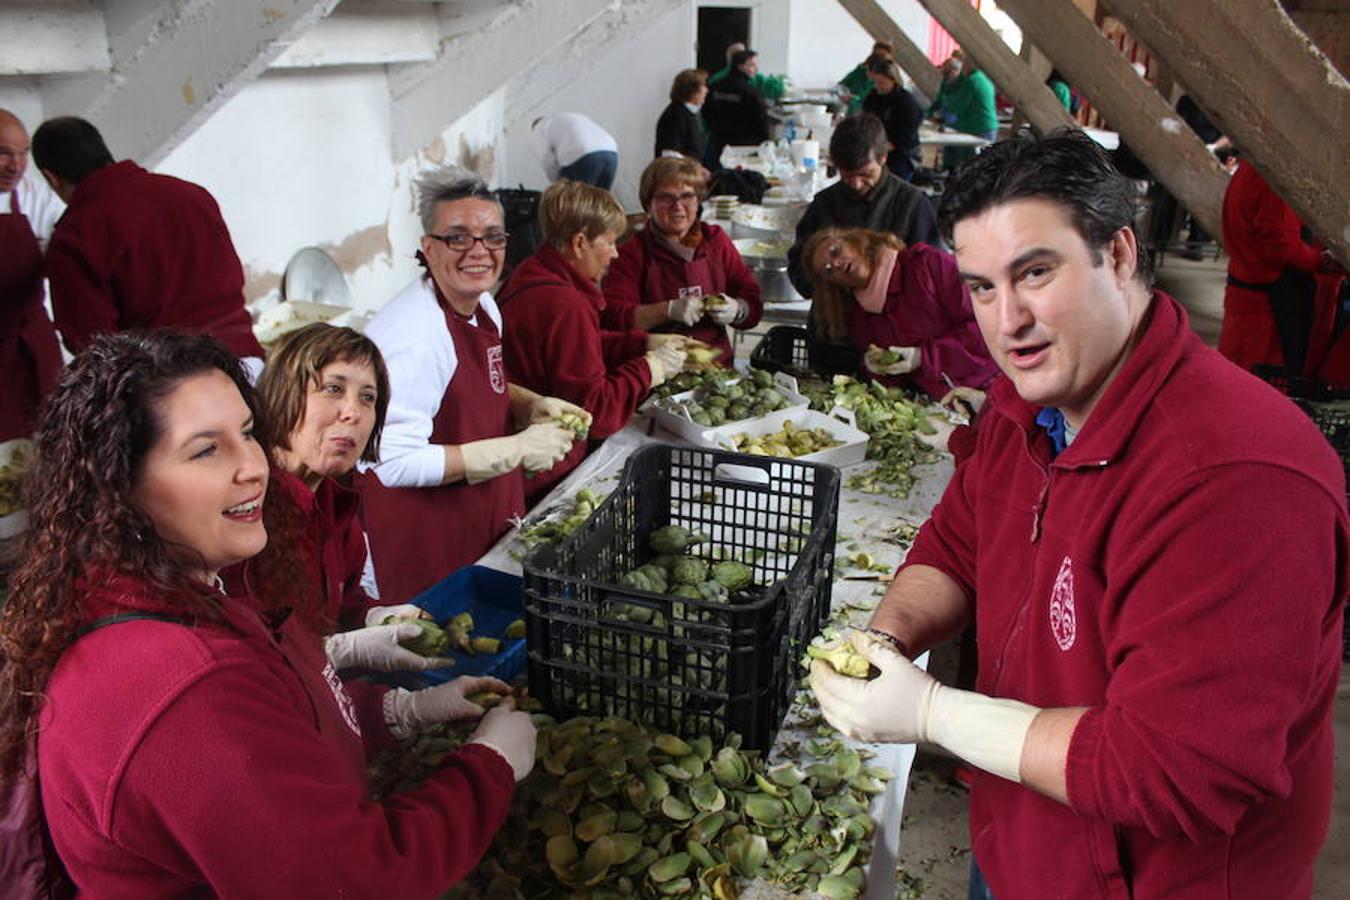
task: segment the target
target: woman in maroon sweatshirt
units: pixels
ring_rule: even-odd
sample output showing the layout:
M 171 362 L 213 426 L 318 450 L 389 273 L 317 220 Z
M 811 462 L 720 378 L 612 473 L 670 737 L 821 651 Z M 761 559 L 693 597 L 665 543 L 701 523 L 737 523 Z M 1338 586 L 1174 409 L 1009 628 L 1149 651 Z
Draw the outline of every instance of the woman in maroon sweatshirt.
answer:
M 26 553 L 10 588 L 24 602 L 6 604 L 0 620 L 0 787 L 18 780 L 31 735 L 37 734 L 38 775 L 48 828 L 56 851 L 80 894 L 97 897 L 208 895 L 226 897 L 433 896 L 465 875 L 488 845 L 533 757 L 533 729 L 526 716 L 510 710 L 485 716 L 471 741 L 421 787 L 381 803 L 372 802 L 365 774 L 366 749 L 388 739 L 387 723 L 339 683 L 311 626 L 319 611 L 282 605 L 298 597 L 285 504 L 265 504 L 269 477 L 266 444 L 256 438 L 252 393 L 239 361 L 210 337 L 162 334 L 99 337 L 68 369 L 39 423 Z M 220 570 L 262 553 L 258 596 L 229 597 L 220 590 Z
M 862 229 L 823 229 L 812 236 L 801 254 L 809 277 L 816 287 L 815 306 L 822 333 L 834 341 L 847 335 L 871 377 L 886 384 L 912 384 L 936 399 L 943 398 L 956 386 L 984 390 L 998 373 L 977 325 L 969 295 L 951 255 L 922 243 L 907 246 L 892 234 Z M 879 354 L 889 348 L 897 349 L 899 360 L 887 362 Z
M 601 321 L 608 328 L 683 333 L 722 350 L 722 364 L 730 366 L 733 354 L 726 327 L 747 330 L 758 324 L 762 313 L 761 288 L 722 228 L 699 221 L 699 208 L 707 189 L 707 175 L 699 163 L 689 158 L 659 158 L 650 163 L 641 176 L 638 195 L 648 215 L 647 226 L 624 243 L 602 286 L 607 305 Z M 712 295 L 721 295 L 723 302 L 707 302 Z
M 617 254 L 615 243 L 626 227 L 626 217 L 610 193 L 580 182 L 562 181 L 551 186 L 541 198 L 539 215 L 546 242 L 518 267 L 497 297 L 504 321 L 504 355 L 510 380 L 542 395 L 562 398 L 583 408 L 592 415 L 589 438 L 601 441 L 625 426 L 649 391 L 683 368 L 685 337 L 674 335 L 651 335 L 635 329 L 611 330 L 601 327 L 606 301 L 597 284 Z M 585 442 L 577 442 L 565 459 L 526 483 L 526 500 L 532 504 L 582 461 L 590 449 Z

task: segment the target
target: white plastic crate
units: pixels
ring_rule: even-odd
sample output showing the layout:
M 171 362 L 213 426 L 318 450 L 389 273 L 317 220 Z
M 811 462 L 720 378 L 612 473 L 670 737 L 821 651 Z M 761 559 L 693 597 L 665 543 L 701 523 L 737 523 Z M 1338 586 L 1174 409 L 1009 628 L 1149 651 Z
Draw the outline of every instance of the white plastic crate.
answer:
M 844 441 L 842 445 L 793 458 L 801 461 L 834 465 L 842 468 L 864 462 L 869 436 L 857 428 L 851 411 L 837 407 L 829 415 L 808 409 L 781 410 L 750 422 L 732 423 L 704 430 L 696 440 L 701 445 L 742 452 L 734 447 L 733 436 L 743 433 L 754 437 L 780 431 L 789 420 L 799 429 L 810 430 L 821 427 L 830 432 L 836 440 Z

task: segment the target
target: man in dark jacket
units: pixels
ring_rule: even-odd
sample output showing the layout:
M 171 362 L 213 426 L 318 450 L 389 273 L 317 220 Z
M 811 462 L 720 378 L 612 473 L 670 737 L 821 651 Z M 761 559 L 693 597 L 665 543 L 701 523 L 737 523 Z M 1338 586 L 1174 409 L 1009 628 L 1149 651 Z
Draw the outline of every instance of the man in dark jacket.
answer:
M 795 242 L 789 251 L 789 276 L 795 288 L 805 297 L 813 296 L 813 288 L 805 273 L 801 252 L 807 240 L 817 231 L 825 227 L 862 228 L 892 232 L 909 244 L 922 243 L 939 246 L 935 212 L 926 194 L 887 170 L 888 140 L 883 123 L 873 115 L 865 114 L 845 119 L 833 133 L 830 143 L 831 162 L 841 175 L 839 182 L 816 195 L 797 226 Z
M 713 142 L 717 155 L 724 146 L 758 145 L 769 138 L 769 122 L 763 99 L 750 82 L 757 72 L 757 53 L 752 50 L 742 50 L 732 56 L 730 74 L 710 88 L 710 94 L 703 108 L 703 114 L 711 132 Z

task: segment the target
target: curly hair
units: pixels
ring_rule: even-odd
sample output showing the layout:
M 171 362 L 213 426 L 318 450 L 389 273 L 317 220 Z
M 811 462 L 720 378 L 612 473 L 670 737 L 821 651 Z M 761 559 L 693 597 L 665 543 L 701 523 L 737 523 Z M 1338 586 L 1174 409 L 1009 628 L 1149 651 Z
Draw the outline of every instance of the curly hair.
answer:
M 817 263 L 819 248 L 838 242 L 847 243 L 863 257 L 874 263 L 880 250 L 885 246 L 904 251 L 906 244 L 892 233 L 866 229 L 827 228 L 816 232 L 805 243 L 801 257 L 807 277 L 813 283 L 812 313 L 822 336 L 831 341 L 840 341 L 847 337 L 849 314 L 854 301 L 852 289 L 832 283 Z
M 309 393 L 317 387 L 322 370 L 332 363 L 340 361 L 369 365 L 374 372 L 376 383 L 375 423 L 361 455 L 362 461 L 378 461 L 379 445 L 390 399 L 390 388 L 388 371 L 378 347 L 372 340 L 353 329 L 320 322 L 308 325 L 281 338 L 269 353 L 267 365 L 258 380 L 256 396 L 260 414 L 257 431 L 266 431 L 262 436 L 273 449 L 290 449 L 290 436 L 303 420 Z
M 0 795 L 21 768 L 27 740 L 34 727 L 52 671 L 82 624 L 82 597 L 90 579 L 132 576 L 194 620 L 222 622 L 219 594 L 191 574 L 194 568 L 180 547 L 161 540 L 150 517 L 132 503 L 132 493 L 143 474 L 146 457 L 164 430 L 157 413 L 160 404 L 186 378 L 219 370 L 233 381 L 251 411 L 257 412 L 252 389 L 239 359 L 211 337 L 161 332 L 103 335 L 73 361 L 46 402 L 35 433 L 35 459 L 25 486 L 30 519 L 19 566 L 10 583 L 8 601 L 0 612 Z M 296 524 L 283 504 L 272 503 L 270 491 L 263 510 L 270 541 L 260 558 L 259 603 L 264 612 L 279 611 L 284 605 L 265 598 L 298 598 L 291 555 Z

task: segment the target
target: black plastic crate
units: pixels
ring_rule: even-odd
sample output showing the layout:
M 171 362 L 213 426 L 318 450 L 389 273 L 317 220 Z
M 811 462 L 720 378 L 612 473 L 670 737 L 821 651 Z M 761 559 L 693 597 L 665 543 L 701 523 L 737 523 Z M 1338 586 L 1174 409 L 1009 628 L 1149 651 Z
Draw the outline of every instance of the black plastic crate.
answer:
M 807 342 L 808 334 L 807 329 L 796 326 L 779 325 L 770 328 L 752 352 L 750 358 L 750 366 L 772 372 L 784 372 L 798 378 L 813 376 L 808 355 Z
M 831 596 L 840 476 L 835 467 L 700 448 L 651 445 L 629 458 L 620 485 L 585 523 L 558 545 L 539 546 L 524 561 L 530 692 L 558 715 L 593 714 L 629 718 L 684 735 L 707 734 L 719 740 L 729 732 L 740 732 L 748 748 L 768 749 L 796 688 L 795 660 L 828 615 Z M 723 601 L 692 600 L 619 586 L 619 577 L 654 557 L 646 538 L 654 529 L 673 524 L 688 527 L 708 537 L 695 552 L 710 559 L 753 554 L 754 584 Z

